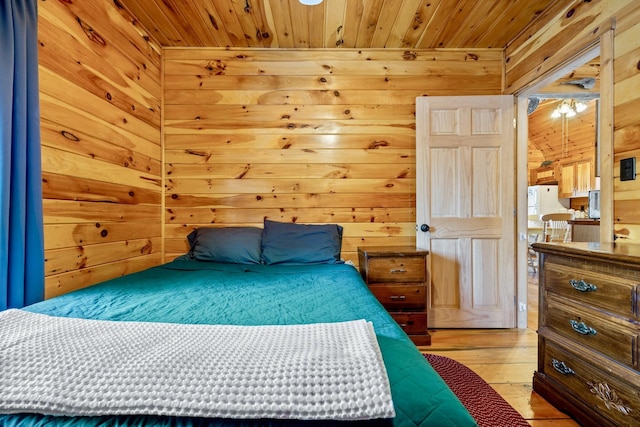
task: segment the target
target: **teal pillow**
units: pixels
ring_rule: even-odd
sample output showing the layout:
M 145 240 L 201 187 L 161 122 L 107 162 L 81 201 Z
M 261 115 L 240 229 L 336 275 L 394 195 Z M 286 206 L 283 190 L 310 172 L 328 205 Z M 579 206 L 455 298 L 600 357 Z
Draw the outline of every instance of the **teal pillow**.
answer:
M 191 248 L 189 254 L 191 258 L 200 261 L 204 261 L 226 263 L 249 264 L 259 264 L 261 261 L 261 251 L 262 229 L 255 227 L 223 227 L 219 228 L 209 227 L 195 229 L 187 237 Z
M 335 264 L 344 262 L 340 260 L 342 235 L 343 228 L 336 224 L 309 225 L 305 224 L 286 223 L 264 220 L 264 226 L 262 238 L 262 262 L 269 265 L 276 264 L 289 264 L 293 265 L 310 264 Z

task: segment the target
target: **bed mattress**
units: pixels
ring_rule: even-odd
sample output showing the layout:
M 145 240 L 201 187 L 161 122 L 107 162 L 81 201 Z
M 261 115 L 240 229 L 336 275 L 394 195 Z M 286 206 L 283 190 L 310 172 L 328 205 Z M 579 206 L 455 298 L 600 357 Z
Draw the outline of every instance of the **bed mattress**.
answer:
M 441 426 L 475 426 L 475 421 L 406 335 L 369 291 L 356 269 L 345 264 L 291 266 L 226 264 L 178 260 L 169 263 L 28 306 L 23 310 L 56 316 L 104 320 L 227 325 L 291 325 L 350 321 L 364 319 L 372 323 L 388 375 L 396 416 L 391 420 L 353 421 L 348 425 Z M 298 425 L 301 421 L 272 419 L 242 420 L 222 418 L 170 417 L 145 415 L 82 417 L 72 417 L 32 414 L 0 415 L 0 425 L 7 426 L 213 426 Z M 314 421 L 310 424 L 337 425 L 341 422 Z

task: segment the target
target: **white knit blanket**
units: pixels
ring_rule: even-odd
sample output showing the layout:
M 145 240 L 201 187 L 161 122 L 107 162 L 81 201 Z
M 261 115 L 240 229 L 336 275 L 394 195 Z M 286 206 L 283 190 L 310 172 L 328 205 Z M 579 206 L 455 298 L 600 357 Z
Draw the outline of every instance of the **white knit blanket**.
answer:
M 37 413 L 53 415 L 153 414 L 157 415 L 238 418 L 317 419 L 353 420 L 394 417 L 394 412 L 387 375 L 372 325 L 364 320 L 306 325 L 272 326 L 193 325 L 141 322 L 124 322 L 55 317 L 13 309 L 0 312 L 0 413 Z

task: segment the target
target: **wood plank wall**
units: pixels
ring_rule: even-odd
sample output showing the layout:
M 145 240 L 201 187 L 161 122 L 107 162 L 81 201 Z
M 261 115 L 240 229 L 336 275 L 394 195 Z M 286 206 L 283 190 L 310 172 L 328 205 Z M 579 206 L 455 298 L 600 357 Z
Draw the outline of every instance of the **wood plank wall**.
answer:
M 161 192 L 162 168 L 160 139 L 161 117 L 160 110 L 161 88 L 160 55 L 135 27 L 132 18 L 116 6 L 117 2 L 89 1 L 39 1 L 39 60 L 41 111 L 45 260 L 46 273 L 45 290 L 46 298 L 149 267 L 162 261 Z
M 620 160 L 627 158 L 635 157 L 638 163 L 636 167 L 640 171 L 640 102 L 640 3 L 636 2 L 634 12 L 619 16 L 614 41 L 614 178 L 614 230 L 616 238 L 620 240 L 629 240 L 640 243 L 640 176 L 636 171 L 636 179 L 629 181 L 620 181 Z
M 614 113 L 613 117 L 614 133 L 614 232 L 617 239 L 640 242 L 640 180 L 637 176 L 633 181 L 620 181 L 619 160 L 628 157 L 640 157 L 640 69 L 640 37 L 640 3 L 636 0 L 582 2 L 570 5 L 560 2 L 545 12 L 550 16 L 542 18 L 539 23 L 521 34 L 506 50 L 506 89 L 508 93 L 514 93 L 547 72 L 568 59 L 576 52 L 595 42 L 605 32 L 614 26 Z
M 262 226 L 264 219 L 302 223 L 338 223 L 344 227 L 343 258 L 357 263 L 357 246 L 362 245 L 392 245 L 415 244 L 415 97 L 425 95 L 485 95 L 502 93 L 503 50 L 357 50 L 353 49 L 311 50 L 170 48 L 164 50 L 164 123 L 166 207 L 165 231 L 167 260 L 187 251 L 186 235 L 194 228 L 202 226 Z

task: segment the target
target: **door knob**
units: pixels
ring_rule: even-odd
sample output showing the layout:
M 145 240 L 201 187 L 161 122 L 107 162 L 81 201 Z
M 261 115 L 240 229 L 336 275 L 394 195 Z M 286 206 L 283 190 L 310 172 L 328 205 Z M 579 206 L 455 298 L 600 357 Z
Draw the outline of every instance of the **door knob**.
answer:
M 430 229 L 429 225 L 425 224 L 423 224 L 420 226 L 420 230 L 423 232 L 428 232 Z

